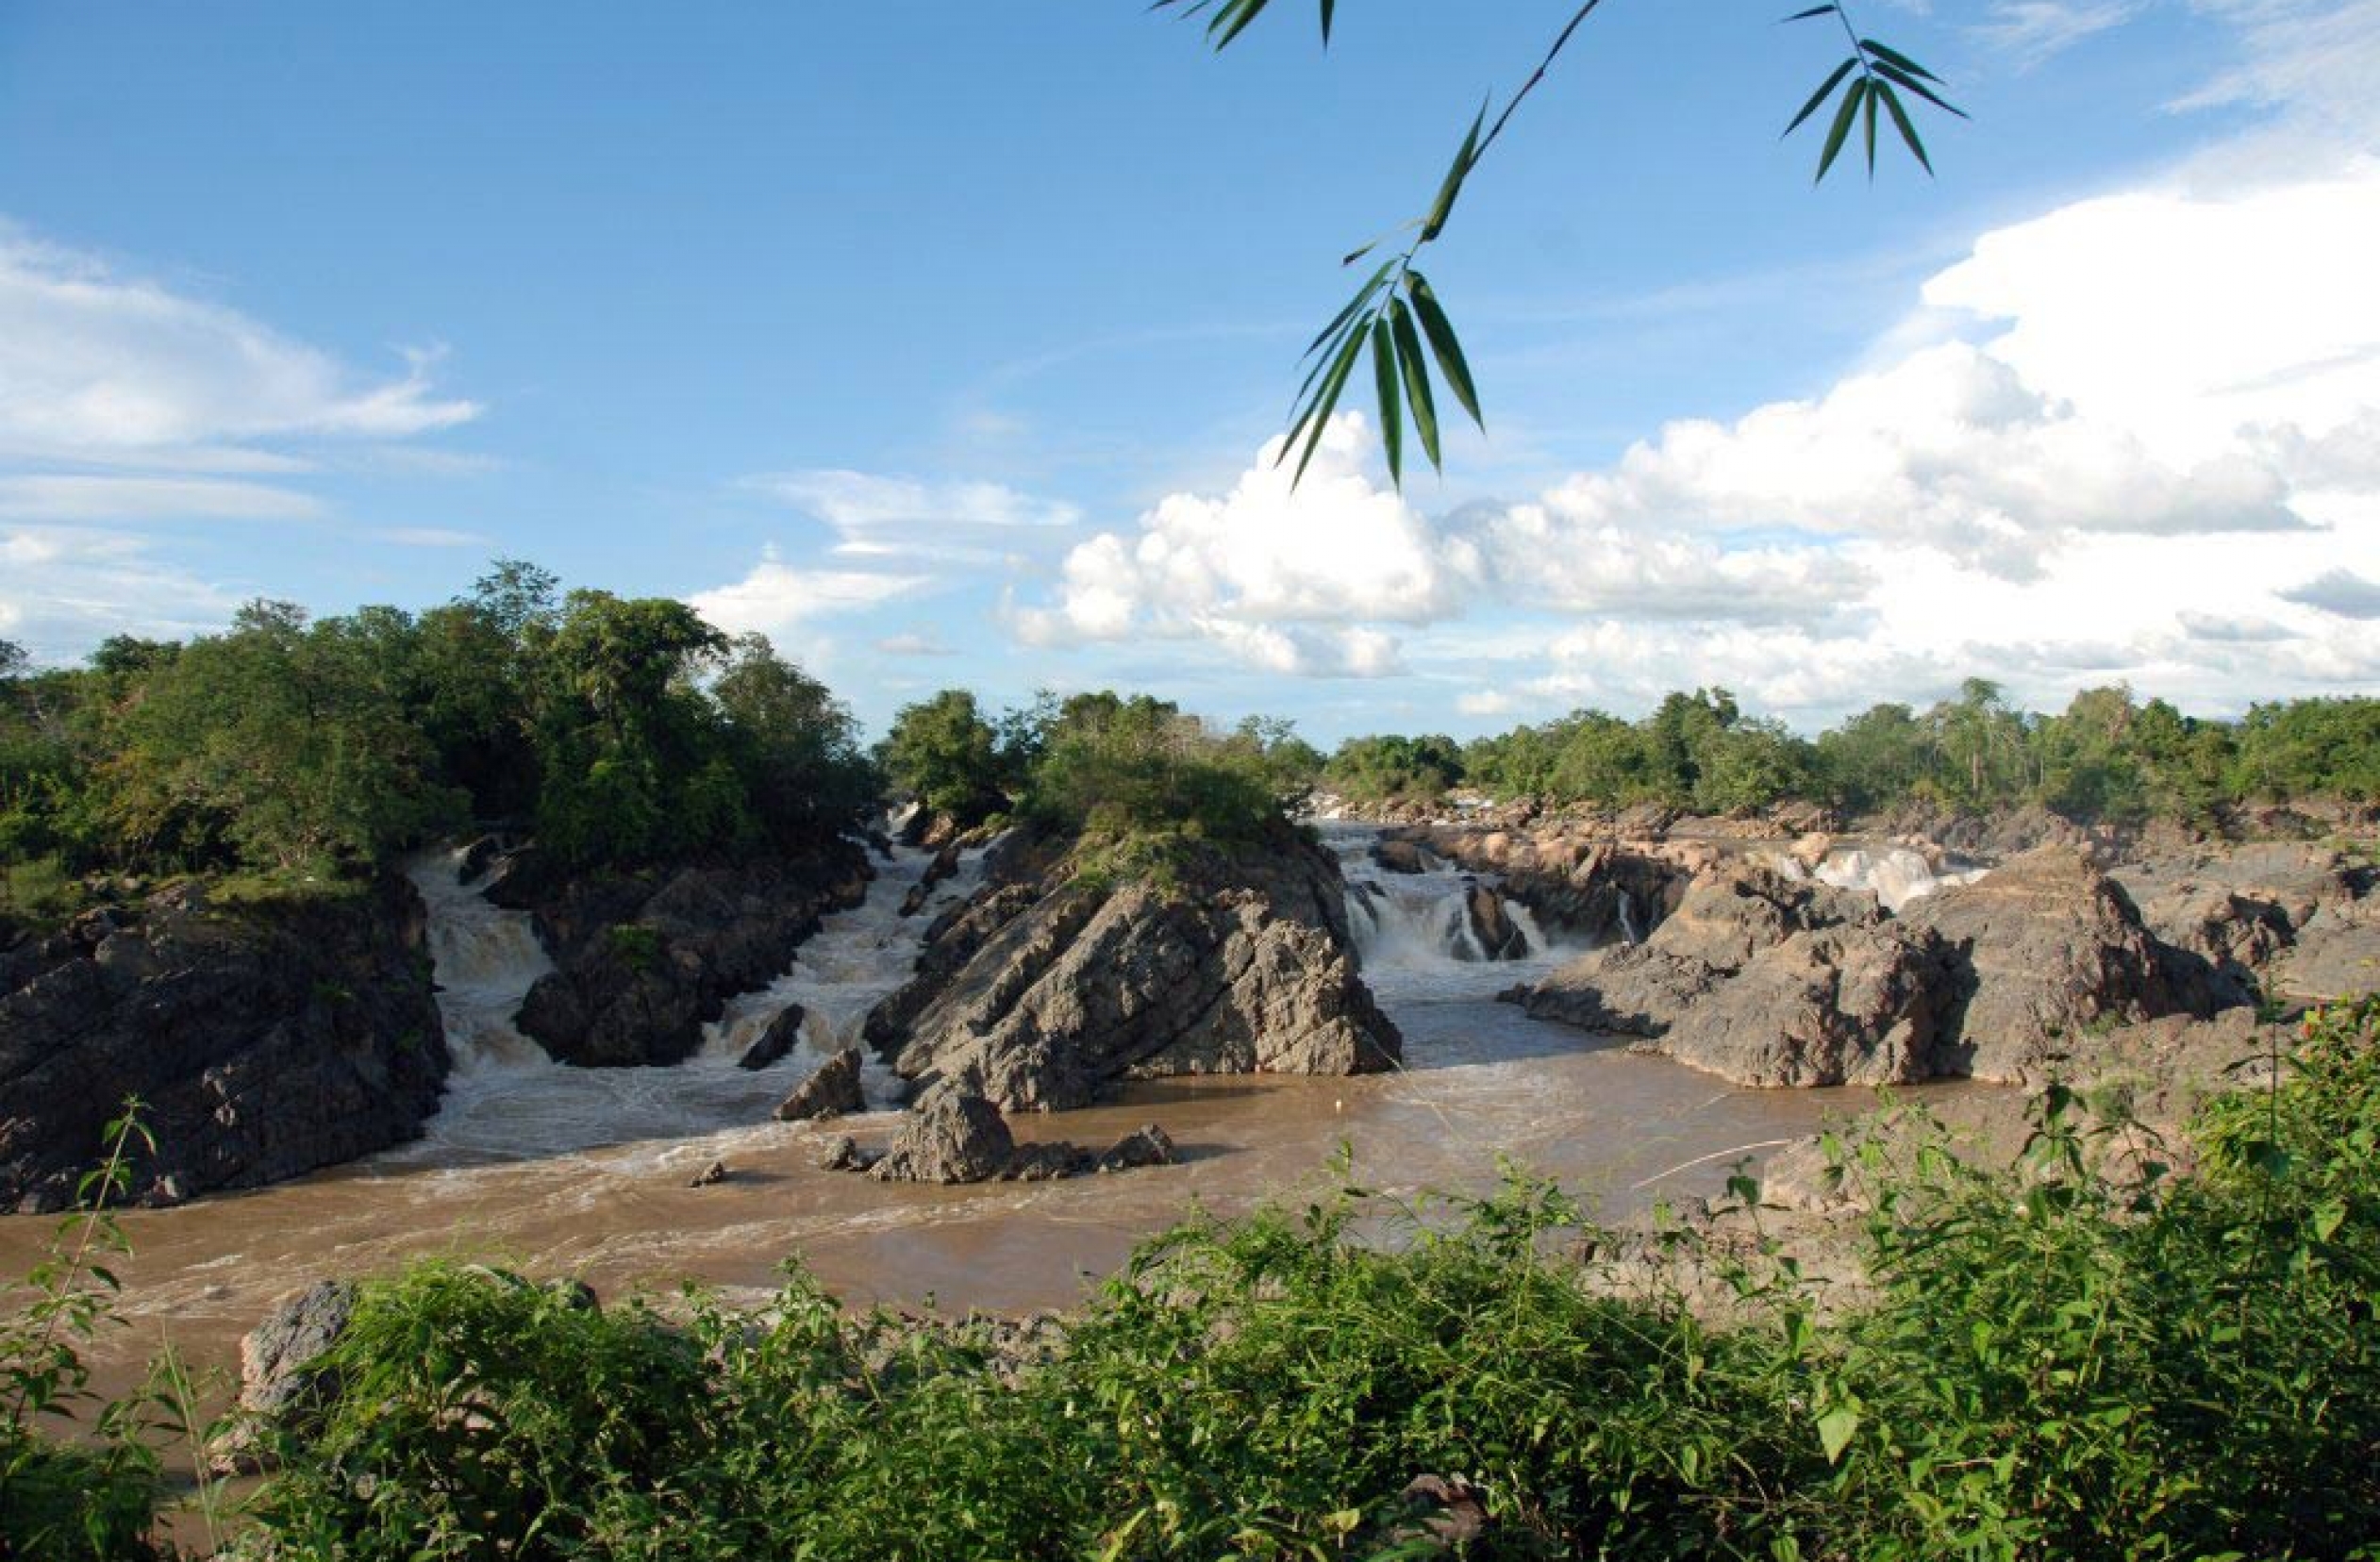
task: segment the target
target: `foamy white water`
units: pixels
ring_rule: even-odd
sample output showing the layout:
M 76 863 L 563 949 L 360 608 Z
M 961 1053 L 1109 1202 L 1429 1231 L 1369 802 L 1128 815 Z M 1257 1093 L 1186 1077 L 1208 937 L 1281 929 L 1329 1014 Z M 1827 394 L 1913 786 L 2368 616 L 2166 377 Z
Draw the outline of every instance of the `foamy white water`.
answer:
M 900 918 L 897 908 L 931 865 L 930 854 L 896 847 L 857 908 L 833 915 L 797 953 L 792 966 L 768 988 L 732 999 L 695 1055 L 671 1068 L 585 1069 L 557 1063 L 512 1024 L 523 996 L 552 965 L 533 934 L 528 914 L 495 907 L 472 885 L 459 882 L 460 852 L 426 854 L 408 870 L 429 909 L 429 938 L 440 1007 L 455 1064 L 441 1105 L 421 1139 L 374 1158 L 373 1165 L 451 1169 L 581 1151 L 641 1140 L 686 1140 L 770 1128 L 774 1107 L 839 1048 L 853 1044 L 867 1010 L 907 978 L 932 916 L 973 889 L 979 853 L 963 857 L 961 871 L 913 917 Z M 737 1067 L 745 1051 L 789 1005 L 804 1008 L 800 1044 L 779 1061 L 757 1071 Z M 865 1081 L 873 1102 L 891 1099 L 896 1084 L 888 1070 L 871 1061 Z
M 1808 876 L 1835 888 L 1873 892 L 1885 908 L 1897 913 L 1909 903 L 1945 889 L 1974 882 L 1989 872 L 1982 866 L 1936 872 L 1924 856 L 1905 846 L 1872 850 L 1863 847 L 1845 847 L 1832 852 Z M 1789 876 L 1803 877 L 1798 862 L 1780 854 L 1776 860 Z

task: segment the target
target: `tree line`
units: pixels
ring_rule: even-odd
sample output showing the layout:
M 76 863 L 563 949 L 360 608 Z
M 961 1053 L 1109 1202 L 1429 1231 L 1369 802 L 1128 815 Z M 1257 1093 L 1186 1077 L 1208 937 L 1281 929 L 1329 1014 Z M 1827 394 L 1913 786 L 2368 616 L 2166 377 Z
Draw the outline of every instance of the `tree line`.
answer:
M 285 888 L 351 881 L 401 851 L 476 820 L 518 821 L 574 866 L 630 865 L 725 851 L 794 850 L 858 825 L 878 801 L 882 782 L 847 708 L 758 636 L 728 637 L 678 601 L 561 588 L 554 574 L 519 560 L 499 560 L 467 595 L 418 614 L 382 606 L 316 620 L 290 602 L 251 602 L 225 632 L 177 642 L 119 635 L 104 641 L 81 668 L 33 671 L 18 647 L 0 645 L 0 908 L 39 915 L 91 872 L 247 874 Z
M 1809 739 L 1773 720 L 1748 715 L 1725 689 L 1673 692 L 1639 722 L 1590 709 L 1461 744 L 1444 736 L 1367 736 L 1343 742 L 1322 769 L 1320 784 L 1357 801 L 1430 800 L 1461 787 L 1500 798 L 1616 806 L 1651 803 L 1711 812 L 1742 811 L 1798 798 L 1866 812 L 1912 803 L 1974 810 L 2039 805 L 2076 819 L 2137 823 L 2155 817 L 2206 823 L 2227 805 L 2298 798 L 2380 799 L 2380 699 L 2311 698 L 2255 705 L 2236 723 L 2186 716 L 2164 699 L 2139 700 L 2125 685 L 2084 690 L 2055 716 L 2014 708 L 1998 684 L 1970 678 L 1956 695 L 1925 708 L 1882 702 Z

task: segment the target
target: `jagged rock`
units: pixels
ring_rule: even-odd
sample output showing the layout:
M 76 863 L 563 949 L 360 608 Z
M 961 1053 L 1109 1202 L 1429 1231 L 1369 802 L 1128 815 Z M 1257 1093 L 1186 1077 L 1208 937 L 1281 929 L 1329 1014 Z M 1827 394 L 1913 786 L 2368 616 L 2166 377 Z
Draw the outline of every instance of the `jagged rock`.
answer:
M 1758 955 L 1707 996 L 1687 1006 L 1657 1042 L 1657 1050 L 1683 1062 L 1755 1088 L 1914 1083 L 1940 1072 L 1937 1050 L 1950 981 L 1950 962 L 1937 937 L 1886 923 L 1851 923 L 1797 932 Z
M 526 873 L 517 864 L 537 860 L 533 846 L 502 859 L 485 892 L 499 905 L 528 910 L 556 968 L 531 988 L 515 1022 L 559 1061 L 601 1067 L 675 1063 L 702 1047 L 704 1023 L 718 1018 L 729 997 L 764 987 L 788 966 L 826 912 L 858 905 L 873 872 L 861 844 L 840 839 L 802 856 L 622 873 L 606 872 L 568 877 L 541 864 Z
M 897 914 L 905 918 L 916 915 L 929 902 L 934 891 L 940 885 L 956 876 L 960 865 L 960 842 L 954 839 L 938 852 L 920 879 L 905 896 Z
M 208 1462 L 219 1473 L 253 1472 L 257 1444 L 266 1423 L 304 1419 L 335 1393 L 335 1382 L 321 1360 L 346 1333 L 357 1302 L 357 1288 L 345 1281 L 321 1281 L 282 1299 L 266 1318 L 240 1340 L 241 1384 L 235 1417 L 208 1447 Z
M 2277 996 L 2304 1003 L 2324 1003 L 2380 990 L 2380 902 L 2369 900 L 2322 906 L 2308 918 L 2287 955 L 2276 961 L 2271 985 Z
M 1179 1157 L 1174 1143 L 1159 1125 L 1146 1124 L 1125 1136 L 1097 1159 L 1097 1169 L 1103 1172 L 1174 1164 Z
M 688 1186 L 697 1188 L 714 1186 L 726 1182 L 731 1174 L 729 1169 L 724 1160 L 713 1160 L 691 1179 Z
M 1014 1156 L 1016 1144 L 998 1107 L 983 1097 L 947 1088 L 933 1092 L 910 1115 L 881 1159 L 869 1170 L 878 1180 L 951 1184 L 979 1183 L 1001 1175 Z
M 759 1071 L 772 1066 L 790 1055 L 799 1043 L 807 1011 L 800 1005 L 790 1004 L 774 1017 L 762 1035 L 739 1057 L 738 1068 L 749 1071 Z
M 864 1034 L 907 1079 L 945 1083 L 1010 1110 L 1081 1107 L 1116 1079 L 1173 1074 L 1259 1072 L 1343 1074 L 1386 1068 L 1401 1054 L 1401 1039 L 1356 972 L 1336 859 L 1286 829 L 1279 839 L 1232 856 L 1211 849 L 1184 870 L 1176 889 L 1088 883 L 1045 866 L 1024 884 L 989 883 L 963 909 L 937 924 L 916 977 L 869 1016 Z M 1040 865 L 1022 849 L 1011 857 L 1022 872 Z
M 1424 850 L 1419 842 L 1407 837 L 1384 835 L 1373 842 L 1370 850 L 1371 859 L 1385 872 L 1403 874 L 1419 874 L 1424 872 L 1428 866 Z
M 818 1160 L 820 1170 L 848 1172 L 866 1172 L 876 1162 L 879 1156 L 862 1150 L 850 1136 L 840 1136 L 830 1142 Z
M 777 1120 L 788 1122 L 826 1119 L 862 1113 L 867 1109 L 861 1083 L 861 1055 L 857 1049 L 845 1049 L 833 1055 L 786 1098 L 774 1112 Z
M 2036 1078 L 2090 1031 L 2183 1010 L 2189 995 L 2176 993 L 2169 968 L 2124 890 L 2072 847 L 2048 846 L 2016 856 L 1976 883 L 1955 887 L 1914 903 L 1899 920 L 1906 930 L 1936 934 L 1953 962 L 1945 1009 L 1942 1072 L 2011 1084 Z
M 157 1148 L 133 1147 L 131 1200 L 168 1205 L 212 1189 L 262 1186 L 415 1138 L 435 1107 L 450 1062 L 424 957 L 424 907 L 410 885 L 393 877 L 354 895 L 218 910 L 191 884 L 161 890 L 138 906 L 103 909 L 11 957 L 12 986 L 0 1002 L 0 1205 L 32 1212 L 65 1208 L 102 1150 L 103 1127 L 128 1095 L 141 1097 Z
M 1464 893 L 1463 915 L 1470 940 L 1458 940 L 1454 948 L 1456 958 L 1494 961 L 1525 957 L 1530 951 L 1526 935 L 1512 920 L 1503 898 L 1491 888 L 1473 882 Z
M 1760 953 L 1799 933 L 1839 924 L 1872 925 L 1882 917 L 1872 896 L 1785 878 L 1769 869 L 1738 858 L 1694 881 L 1672 913 L 1640 943 L 1600 949 L 1567 964 L 1519 997 L 1528 1014 L 1585 1028 L 1657 1039 Z

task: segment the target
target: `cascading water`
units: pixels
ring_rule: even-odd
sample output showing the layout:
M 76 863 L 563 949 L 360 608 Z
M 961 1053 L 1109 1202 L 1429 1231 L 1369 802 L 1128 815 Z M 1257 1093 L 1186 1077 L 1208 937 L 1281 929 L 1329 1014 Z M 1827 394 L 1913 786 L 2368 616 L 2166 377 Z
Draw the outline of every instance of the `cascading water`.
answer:
M 1502 912 L 1520 935 L 1520 953 L 1494 956 L 1484 944 L 1473 909 L 1473 896 L 1482 889 L 1494 895 L 1495 880 L 1465 872 L 1427 853 L 1422 854 L 1422 873 L 1390 873 L 1380 868 L 1370 855 L 1379 830 L 1367 825 L 1323 821 L 1318 826 L 1325 846 L 1337 855 L 1346 885 L 1349 922 L 1366 981 L 1382 999 L 1456 997 L 1474 1000 L 1550 968 L 1573 954 L 1543 930 L 1526 906 L 1497 895 Z
M 559 1154 L 641 1139 L 674 1140 L 767 1122 L 775 1105 L 838 1049 L 852 1044 L 868 1010 L 909 976 L 924 929 L 938 910 L 972 889 L 977 853 L 962 858 L 961 871 L 910 919 L 897 909 L 932 863 L 930 854 L 897 847 L 857 908 L 828 917 L 776 982 L 731 1001 L 696 1055 L 670 1068 L 583 1069 L 557 1063 L 511 1023 L 524 994 L 551 966 L 524 912 L 500 909 L 459 877 L 460 853 L 433 853 L 416 860 L 408 873 L 428 906 L 430 944 L 440 1008 L 454 1063 L 445 1096 L 421 1140 L 379 1157 L 384 1165 L 451 1167 Z M 803 1007 L 801 1044 L 767 1069 L 739 1068 L 743 1052 L 789 1005 Z M 888 1072 L 871 1061 L 864 1080 L 873 1100 L 888 1100 L 894 1085 Z
M 1974 882 L 1986 876 L 1989 869 L 1979 866 L 1948 868 L 1939 872 L 1922 854 L 1906 847 L 1890 846 L 1880 849 L 1854 846 L 1836 849 L 1811 871 L 1783 852 L 1772 856 L 1771 862 L 1789 877 L 1814 880 L 1835 888 L 1873 892 L 1884 908 L 1897 913 L 1909 903 L 1949 888 Z

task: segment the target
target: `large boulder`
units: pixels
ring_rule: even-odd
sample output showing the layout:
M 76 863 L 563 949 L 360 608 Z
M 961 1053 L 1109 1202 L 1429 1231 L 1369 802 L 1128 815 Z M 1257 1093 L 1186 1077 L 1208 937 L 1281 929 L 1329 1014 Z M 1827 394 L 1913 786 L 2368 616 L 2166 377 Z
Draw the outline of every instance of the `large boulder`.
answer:
M 1914 903 L 1900 918 L 1902 927 L 1937 938 L 1951 960 L 1951 985 L 1943 1018 L 1942 1072 L 2011 1084 L 2037 1080 L 2091 1034 L 2197 1006 L 2193 994 L 2177 988 L 2172 963 L 2149 934 L 2126 892 L 2075 848 L 2053 844 L 2015 856 L 1979 881 L 1943 890 Z
M 1938 1052 L 1951 964 L 1937 938 L 1890 924 L 1861 922 L 1799 931 L 1755 956 L 1739 973 L 1687 1008 L 1654 1045 L 1667 1055 L 1746 1086 L 1800 1087 L 1913 1083 L 1941 1072 Z
M 1513 919 L 1504 898 L 1492 888 L 1473 881 L 1464 889 L 1462 912 L 1467 938 L 1457 940 L 1454 951 L 1459 959 L 1492 961 L 1523 958 L 1531 952 L 1526 935 Z
M 269 1425 L 300 1426 L 336 1395 L 337 1385 L 324 1359 L 346 1334 L 357 1304 L 357 1288 L 347 1281 L 320 1281 L 279 1300 L 273 1311 L 240 1341 L 241 1384 L 234 1413 L 208 1448 L 209 1465 L 219 1473 L 251 1473 L 257 1469 L 257 1448 Z
M 866 1109 L 861 1078 L 861 1054 L 855 1048 L 838 1052 L 799 1086 L 775 1109 L 774 1117 L 785 1122 L 819 1120 L 863 1113 Z
M 213 1189 L 261 1186 L 413 1138 L 436 1106 L 450 1061 L 427 969 L 424 905 L 410 885 L 394 876 L 347 895 L 219 907 L 196 886 L 177 886 L 130 906 L 85 918 L 12 963 L 13 986 L 0 999 L 0 1206 L 38 1212 L 67 1207 L 80 1175 L 100 1160 L 105 1125 L 130 1095 L 140 1097 L 156 1149 L 135 1145 L 130 1161 L 134 1203 L 170 1205 Z
M 988 883 L 966 906 L 935 924 L 917 976 L 871 1013 L 864 1033 L 901 1075 L 928 1085 L 944 1082 L 1011 1110 L 1077 1108 L 1120 1079 L 1192 1073 L 1280 1072 L 1348 1074 L 1390 1067 L 1401 1055 L 1401 1039 L 1356 974 L 1337 860 L 1286 828 L 1261 850 L 1201 850 L 1170 884 L 1098 882 L 1028 854 L 1015 859 L 1034 875 L 1022 883 Z
M 982 1097 L 951 1088 L 932 1091 L 908 1117 L 883 1157 L 869 1172 L 879 1180 L 963 1185 L 990 1180 L 1007 1172 L 1017 1152 L 1014 1139 L 998 1107 Z

